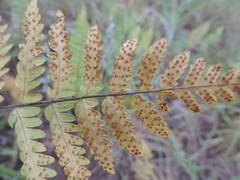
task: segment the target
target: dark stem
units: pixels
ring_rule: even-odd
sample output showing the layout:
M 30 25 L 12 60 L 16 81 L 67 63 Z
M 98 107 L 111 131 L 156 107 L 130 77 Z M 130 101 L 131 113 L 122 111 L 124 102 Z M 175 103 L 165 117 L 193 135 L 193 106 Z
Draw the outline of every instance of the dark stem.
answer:
M 91 98 L 97 98 L 111 96 L 120 96 L 131 95 L 144 94 L 160 92 L 165 91 L 172 91 L 189 90 L 207 88 L 217 87 L 228 86 L 233 86 L 240 85 L 240 83 L 235 83 L 233 84 L 228 84 L 210 85 L 201 86 L 185 87 L 178 87 L 163 89 L 152 90 L 133 92 L 128 92 L 109 94 L 95 95 L 76 97 L 68 98 L 64 99 L 40 101 L 38 102 L 21 104 L 5 106 L 0 107 L 0 110 L 4 110 L 16 108 L 20 107 L 37 106 L 43 106 L 48 105 L 54 103 L 70 101 L 74 101 L 79 100 Z

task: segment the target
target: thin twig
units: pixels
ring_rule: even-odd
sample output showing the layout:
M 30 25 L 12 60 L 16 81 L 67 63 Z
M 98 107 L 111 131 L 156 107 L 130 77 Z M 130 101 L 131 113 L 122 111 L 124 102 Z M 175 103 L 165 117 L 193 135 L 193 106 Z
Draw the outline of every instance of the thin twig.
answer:
M 95 95 L 87 96 L 75 97 L 63 99 L 53 100 L 40 101 L 38 102 L 21 104 L 4 106 L 0 107 L 0 111 L 3 110 L 11 109 L 20 107 L 37 106 L 43 106 L 48 105 L 54 103 L 70 101 L 74 101 L 79 100 L 93 98 L 98 98 L 112 96 L 122 96 L 129 95 L 144 94 L 160 92 L 165 91 L 174 91 L 189 90 L 207 88 L 219 87 L 226 86 L 233 86 L 240 85 L 240 83 L 235 83 L 233 84 L 228 84 L 210 85 L 201 86 L 183 87 L 177 87 L 165 89 L 150 90 L 144 91 L 133 92 L 129 92 L 110 94 Z

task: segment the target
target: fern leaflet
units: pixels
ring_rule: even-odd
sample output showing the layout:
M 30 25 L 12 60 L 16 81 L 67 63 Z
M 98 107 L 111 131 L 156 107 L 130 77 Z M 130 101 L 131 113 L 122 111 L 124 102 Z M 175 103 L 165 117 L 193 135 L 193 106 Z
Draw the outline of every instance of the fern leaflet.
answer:
M 202 78 L 201 76 L 205 67 L 205 60 L 199 57 L 191 67 L 188 73 L 182 86 L 177 87 L 170 91 L 165 91 L 156 93 L 159 102 L 159 106 L 166 111 L 169 109 L 164 100 L 161 96 L 168 96 L 177 97 L 186 103 L 189 110 L 193 112 L 200 112 L 200 105 L 196 100 L 193 95 L 188 89 L 190 89 L 194 92 L 207 103 L 213 105 L 217 104 L 217 99 L 214 93 L 218 95 L 221 99 L 229 102 L 236 100 L 231 92 L 240 93 L 240 85 L 238 84 L 240 77 L 238 74 L 240 70 L 233 69 L 224 75 L 221 79 L 217 80 L 220 74 L 221 64 L 217 64 L 210 67 L 205 75 Z M 173 88 L 177 85 L 177 81 L 187 66 L 187 63 L 190 55 L 189 51 L 182 53 L 175 57 L 173 61 L 171 61 L 169 66 L 166 70 L 164 75 L 161 76 L 160 81 L 160 85 L 161 89 Z
M 80 180 L 84 180 L 88 179 L 84 176 L 90 176 L 91 174 L 83 165 L 89 164 L 91 162 L 89 160 L 81 155 L 85 153 L 85 150 L 79 146 L 84 142 L 80 137 L 67 133 L 68 132 L 74 132 L 79 131 L 78 126 L 70 122 L 75 120 L 74 116 L 64 112 L 72 109 L 75 104 L 71 102 L 66 103 L 58 103 L 50 104 L 45 110 L 45 114 L 46 118 L 50 121 L 50 125 L 53 136 L 53 143 L 56 147 L 56 155 L 60 158 L 59 163 L 61 166 L 65 166 L 64 168 L 64 172 L 68 177 L 69 180 L 79 179 Z M 72 64 L 69 64 L 74 54 L 68 54 L 70 49 L 67 45 L 70 38 L 66 35 L 69 28 L 64 27 L 66 23 L 65 21 L 65 17 L 61 11 L 57 11 L 56 15 L 59 19 L 59 21 L 51 26 L 52 31 L 50 29 L 49 34 L 53 40 L 49 40 L 49 45 L 54 52 L 48 53 L 48 56 L 52 58 L 53 61 L 49 62 L 49 66 L 53 73 L 50 73 L 50 77 L 52 82 L 52 86 L 49 86 L 48 91 L 50 98 L 56 99 L 63 98 L 73 94 L 75 91 L 69 88 L 64 88 L 73 82 L 76 78 L 76 76 L 68 74 L 73 71 L 76 65 Z
M 82 138 L 87 138 L 86 141 L 87 145 L 90 146 L 90 150 L 91 154 L 95 154 L 95 160 L 99 160 L 99 163 L 103 168 L 105 170 L 114 175 L 114 170 L 113 159 L 108 155 L 112 155 L 114 153 L 107 146 L 112 146 L 112 142 L 104 137 L 110 134 L 108 130 L 101 127 L 105 125 L 105 122 L 99 118 L 101 118 L 101 113 L 93 109 L 99 103 L 97 99 L 87 99 L 85 100 L 80 100 L 76 105 L 75 112 L 76 116 L 77 114 L 79 127 L 82 129 L 81 134 Z M 101 67 L 101 64 L 97 63 L 102 59 L 103 54 L 99 54 L 102 49 L 103 49 L 103 45 L 99 45 L 101 37 L 97 26 L 95 26 L 90 29 L 88 36 L 87 45 L 84 46 L 87 52 L 84 56 L 86 60 L 84 63 L 85 71 L 83 76 L 84 82 L 80 87 L 80 89 L 84 95 L 88 95 L 96 93 L 102 89 L 102 85 L 96 83 L 102 78 L 103 74 L 101 73 L 97 74 Z
M 141 81 L 141 84 L 136 86 L 138 91 L 148 90 L 153 88 L 155 86 L 149 81 L 152 81 L 155 77 L 154 73 L 157 71 L 161 61 L 159 60 L 165 57 L 166 45 L 166 39 L 164 38 L 160 40 L 156 42 L 150 47 L 150 51 L 145 55 L 145 59 L 142 60 L 140 66 L 137 70 L 139 77 Z M 132 105 L 136 110 L 136 114 L 137 116 L 142 118 L 142 123 L 145 124 L 147 123 L 147 128 L 153 133 L 163 137 L 167 137 L 170 132 L 168 128 L 167 127 L 167 123 L 163 122 L 164 118 L 162 118 L 164 117 L 157 115 L 161 113 L 158 110 L 154 109 L 155 105 L 155 104 L 142 98 L 138 95 L 133 95 L 132 101 Z
M 141 145 L 139 144 L 139 140 L 134 136 L 138 134 L 131 128 L 135 127 L 135 124 L 128 120 L 132 116 L 127 113 L 123 112 L 126 108 L 120 104 L 126 99 L 117 95 L 116 97 L 107 97 L 103 101 L 102 105 L 102 109 L 103 113 L 107 113 L 107 122 L 111 122 L 111 131 L 115 132 L 115 139 L 120 141 L 120 145 L 124 147 L 132 154 L 138 156 L 142 155 L 141 149 Z M 112 93 L 122 92 L 127 90 L 130 88 L 130 84 L 123 83 L 128 80 L 132 77 L 132 74 L 128 74 L 133 67 L 129 65 L 135 60 L 132 57 L 135 52 L 137 42 L 136 38 L 129 40 L 122 45 L 124 46 L 120 48 L 120 52 L 117 56 L 117 61 L 114 62 L 114 69 L 116 69 L 112 71 L 112 77 L 109 82 L 109 86 Z
M 39 114 L 41 109 L 38 107 L 23 107 L 21 108 L 16 108 L 10 113 L 8 121 L 10 126 L 15 129 L 15 132 L 18 136 L 17 141 L 18 146 L 20 150 L 20 158 L 24 163 L 21 171 L 24 176 L 29 180 L 43 180 L 47 178 L 55 177 L 56 173 L 54 170 L 41 166 L 52 163 L 54 160 L 54 158 L 50 156 L 39 153 L 44 152 L 46 149 L 43 144 L 33 140 L 36 139 L 41 138 L 45 136 L 45 132 L 41 130 L 32 128 L 38 127 L 42 122 L 39 118 L 33 117 Z M 22 31 L 26 40 L 24 43 L 19 45 L 21 50 L 18 55 L 20 61 L 17 65 L 17 70 L 18 72 L 16 80 L 16 84 L 20 92 L 17 100 L 21 103 L 30 103 L 39 101 L 43 98 L 41 94 L 29 94 L 29 92 L 41 83 L 38 81 L 31 81 L 40 76 L 45 70 L 45 68 L 39 66 L 45 62 L 45 58 L 39 57 L 35 57 L 44 51 L 44 46 L 35 46 L 44 39 L 44 35 L 40 33 L 43 28 L 43 24 L 38 24 L 41 17 L 38 13 L 39 9 L 37 6 L 37 0 L 33 0 L 28 7 L 26 13 L 25 12 L 27 18 L 22 20 L 25 26 L 21 26 Z

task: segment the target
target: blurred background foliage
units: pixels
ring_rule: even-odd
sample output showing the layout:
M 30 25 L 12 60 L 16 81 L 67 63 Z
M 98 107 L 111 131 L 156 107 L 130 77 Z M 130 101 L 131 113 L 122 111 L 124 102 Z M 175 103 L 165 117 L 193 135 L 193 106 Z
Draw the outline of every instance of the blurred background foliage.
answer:
M 104 77 L 101 83 L 106 86 L 101 93 L 108 93 L 107 83 L 111 75 L 112 66 L 121 45 L 129 38 L 137 37 L 139 42 L 134 64 L 133 74 L 136 74 L 136 68 L 151 44 L 165 36 L 168 40 L 167 56 L 163 60 L 155 82 L 158 88 L 160 75 L 174 56 L 186 50 L 191 50 L 190 63 L 200 57 L 205 57 L 208 66 L 218 63 L 223 63 L 222 75 L 231 68 L 240 68 L 240 10 L 240 0 L 141 0 L 50 0 L 39 0 L 40 13 L 42 17 L 42 22 L 45 26 L 44 31 L 45 39 L 43 43 L 46 47 L 45 54 L 50 51 L 47 43 L 49 26 L 56 21 L 55 13 L 59 8 L 66 16 L 67 24 L 71 38 L 70 46 L 75 55 L 73 60 L 78 66 L 74 73 L 79 77 L 73 86 L 77 91 L 76 96 L 80 95 L 78 88 L 82 81 L 84 45 L 87 37 L 86 35 L 90 27 L 97 24 L 102 35 L 102 43 L 104 43 L 104 56 L 101 62 L 103 67 Z M 110 148 L 116 153 L 112 156 L 115 160 L 116 175 L 111 175 L 106 173 L 94 160 L 88 152 L 86 156 L 91 159 L 92 164 L 88 166 L 93 174 L 90 179 L 107 180 L 174 180 L 178 179 L 191 180 L 205 179 L 212 180 L 240 180 L 240 97 L 238 96 L 236 101 L 232 103 L 221 102 L 216 106 L 202 104 L 201 112 L 194 114 L 188 112 L 183 103 L 175 99 L 167 99 L 171 107 L 169 112 L 163 112 L 162 114 L 170 126 L 171 134 L 169 138 L 161 138 L 147 131 L 145 126 L 135 117 L 133 109 L 127 110 L 133 115 L 132 119 L 137 126 L 138 138 L 143 139 L 144 158 L 136 158 L 129 154 L 110 136 L 115 145 Z M 13 33 L 10 42 L 16 46 L 11 50 L 12 61 L 7 65 L 12 69 L 8 76 L 4 77 L 8 85 L 3 93 L 8 97 L 2 105 L 14 104 L 14 97 L 16 93 L 13 78 L 16 74 L 17 55 L 19 51 L 17 44 L 25 42 L 19 27 L 29 0 L 0 0 L 0 13 L 3 17 L 2 23 L 9 24 L 8 32 Z M 13 180 L 22 179 L 20 173 L 21 161 L 19 160 L 14 131 L 7 124 L 7 112 L 0 112 L 0 180 Z M 51 143 L 51 136 L 49 132 L 48 122 L 44 121 L 41 127 L 48 134 L 45 138 L 40 140 L 48 149 L 46 153 L 54 155 L 54 147 Z M 39 90 L 44 94 L 50 81 L 46 76 L 39 78 L 43 85 Z M 66 178 L 57 162 L 51 166 L 56 168 L 59 173 L 55 179 L 62 180 Z M 130 82 L 134 91 L 134 84 L 139 83 L 137 78 L 133 78 Z M 154 95 L 149 93 L 148 98 L 154 102 Z M 129 107 L 130 97 L 125 105 Z

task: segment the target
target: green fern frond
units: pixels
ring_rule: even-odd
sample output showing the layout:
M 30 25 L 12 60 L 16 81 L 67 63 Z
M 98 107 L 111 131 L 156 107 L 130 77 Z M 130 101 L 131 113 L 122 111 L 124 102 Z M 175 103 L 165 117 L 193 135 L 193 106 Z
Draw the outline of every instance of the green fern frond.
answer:
M 50 156 L 42 154 L 40 153 L 46 151 L 46 149 L 43 144 L 33 140 L 34 139 L 43 138 L 46 134 L 42 130 L 36 129 L 32 129 L 42 124 L 42 121 L 38 118 L 32 117 L 39 114 L 41 109 L 37 107 L 26 107 L 24 108 L 17 108 L 10 113 L 8 121 L 10 126 L 15 129 L 15 133 L 17 134 L 17 144 L 20 150 L 20 158 L 24 163 L 21 170 L 22 175 L 26 177 L 27 179 L 32 180 L 36 179 L 43 180 L 56 176 L 56 172 L 54 170 L 41 166 L 47 165 L 54 162 L 54 158 Z
M 9 33 L 3 35 L 4 31 L 7 29 L 8 25 L 7 24 L 4 24 L 0 25 L 0 78 L 4 75 L 9 71 L 9 68 L 2 68 L 10 61 L 11 57 L 9 56 L 5 56 L 7 52 L 11 49 L 13 45 L 12 44 L 8 45 L 5 45 L 5 44 L 9 39 L 11 36 L 11 34 Z M 4 81 L 0 81 L 0 91 L 6 83 Z M 1 94 L 0 96 L 0 101 L 1 103 L 4 99 L 4 98 Z M 3 16 L 0 16 L 0 22 L 2 17 Z
M 27 6 L 29 1 L 8 1 L 10 5 L 11 8 L 10 13 L 11 17 L 11 21 L 15 24 L 18 24 L 18 26 L 21 22 L 22 18 L 23 17 L 19 15 L 22 14 L 24 14 L 24 12 Z
M 154 174 L 156 174 L 154 168 L 155 170 L 155 165 L 151 160 L 154 156 L 154 155 L 151 149 L 146 142 L 147 141 L 141 140 L 142 147 L 143 151 L 143 158 L 136 158 L 134 164 L 132 165 L 132 169 L 135 173 L 134 178 L 137 180 L 155 180 L 160 179 Z
M 67 133 L 70 132 L 74 132 L 79 131 L 79 126 L 72 123 L 75 119 L 74 116 L 64 112 L 72 109 L 74 105 L 71 101 L 66 103 L 57 103 L 49 105 L 45 110 L 45 116 L 50 122 L 51 131 L 53 134 L 52 140 L 54 145 L 56 146 L 56 155 L 60 158 L 59 163 L 61 166 L 65 166 L 64 168 L 64 172 L 68 177 L 69 180 L 79 179 L 80 180 L 84 180 L 88 179 L 84 176 L 90 176 L 91 174 L 83 165 L 89 164 L 91 162 L 89 160 L 81 155 L 85 153 L 85 150 L 79 146 L 84 142 L 80 137 Z M 67 45 L 70 39 L 67 35 L 68 28 L 64 27 L 66 23 L 65 21 L 65 17 L 61 11 L 57 11 L 56 15 L 59 19 L 59 21 L 51 26 L 52 31 L 50 29 L 49 34 L 53 40 L 49 40 L 49 46 L 56 52 L 51 52 L 47 54 L 53 61 L 49 62 L 49 66 L 53 73 L 50 73 L 50 77 L 52 82 L 52 86 L 49 86 L 48 90 L 49 96 L 55 100 L 61 98 L 66 97 L 73 94 L 75 91 L 69 88 L 64 88 L 73 82 L 77 77 L 74 75 L 69 75 L 69 73 L 73 71 L 76 66 L 75 64 L 69 64 L 74 54 L 68 54 L 70 49 Z
M 43 138 L 46 134 L 41 130 L 32 128 L 38 127 L 43 122 L 38 118 L 33 117 L 39 114 L 41 109 L 37 107 L 24 107 L 22 108 L 17 108 L 10 113 L 8 121 L 11 127 L 15 129 L 15 133 L 17 134 L 17 143 L 20 150 L 20 158 L 24 163 L 21 172 L 28 180 L 44 180 L 55 176 L 56 172 L 53 170 L 42 166 L 52 163 L 54 160 L 54 158 L 48 155 L 40 154 L 40 152 L 44 152 L 46 149 L 43 144 L 35 141 L 33 139 Z M 44 37 L 41 31 L 43 28 L 43 24 L 38 24 L 41 17 L 38 13 L 39 9 L 37 6 L 37 0 L 33 0 L 28 6 L 26 13 L 25 13 L 27 18 L 22 20 L 25 26 L 21 26 L 22 31 L 26 40 L 24 43 L 19 45 L 21 50 L 18 57 L 20 61 L 17 65 L 17 69 L 18 73 L 16 79 L 16 84 L 19 89 L 20 93 L 18 99 L 20 103 L 32 103 L 42 100 L 42 94 L 29 94 L 29 92 L 41 83 L 38 81 L 32 81 L 36 78 L 42 74 L 45 70 L 45 68 L 39 66 L 45 62 L 45 58 L 39 57 L 35 57 L 44 51 L 44 46 L 36 46 Z
M 84 46 L 86 42 L 87 38 L 87 36 L 89 29 L 90 26 L 87 17 L 87 9 L 85 3 L 81 3 L 81 8 L 79 9 L 79 13 L 77 19 L 76 18 L 76 23 L 73 28 L 71 32 L 70 37 L 71 41 L 69 43 L 70 48 L 71 46 L 71 51 L 74 52 L 74 56 L 72 60 L 72 63 L 74 63 L 78 65 L 77 71 L 76 69 L 75 69 L 72 74 L 76 75 L 78 80 L 73 83 L 69 85 L 69 88 L 72 88 L 76 90 L 76 91 L 74 95 L 75 96 L 83 95 L 78 91 L 80 86 L 84 81 L 82 74 L 84 73 L 84 63 L 83 59 L 84 53 Z
M 108 155 L 112 155 L 114 153 L 107 147 L 112 145 L 113 143 L 109 140 L 104 137 L 107 136 L 111 133 L 102 127 L 106 123 L 101 119 L 101 113 L 93 109 L 93 108 L 99 104 L 98 100 L 94 99 L 87 99 L 85 100 L 80 100 L 76 105 L 75 112 L 76 116 L 77 114 L 79 127 L 82 129 L 81 136 L 86 139 L 86 143 L 90 148 L 90 153 L 95 155 L 95 160 L 98 160 L 100 165 L 102 166 L 104 170 L 108 171 L 109 173 L 114 174 L 114 170 L 113 159 Z M 103 45 L 99 45 L 101 38 L 101 34 L 100 36 L 98 28 L 99 27 L 95 26 L 90 29 L 88 36 L 87 45 L 84 46 L 87 52 L 84 56 L 86 60 L 84 63 L 85 67 L 85 71 L 83 76 L 84 82 L 80 87 L 80 89 L 84 95 L 90 95 L 95 93 L 101 90 L 103 86 L 96 83 L 101 79 L 103 75 L 102 73 L 97 74 L 101 67 L 99 62 L 102 58 L 103 54 L 100 54 L 100 52 L 103 48 Z
M 197 45 L 195 44 L 201 41 L 199 40 L 202 40 L 209 30 L 211 23 L 211 21 L 207 21 L 203 23 L 192 31 L 189 38 L 189 43 L 190 41 L 191 45 Z

